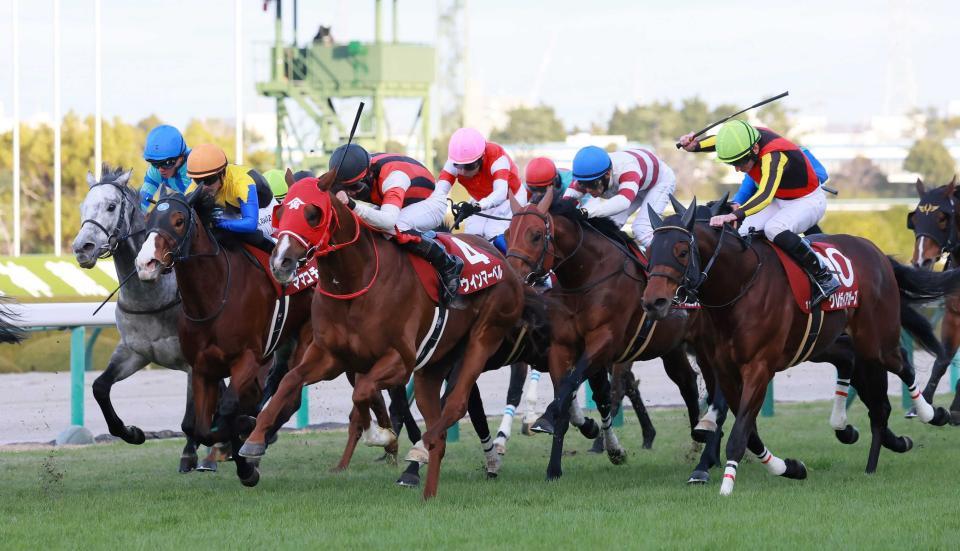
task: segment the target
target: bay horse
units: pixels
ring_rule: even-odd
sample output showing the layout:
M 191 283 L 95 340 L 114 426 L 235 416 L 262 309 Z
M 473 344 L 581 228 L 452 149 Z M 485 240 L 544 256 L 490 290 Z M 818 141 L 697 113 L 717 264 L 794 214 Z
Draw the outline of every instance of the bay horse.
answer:
M 382 389 L 403 385 L 414 374 L 416 401 L 428 427 L 422 438 L 430 456 L 423 498 L 436 496 L 447 428 L 464 417 L 470 392 L 486 363 L 511 331 L 522 322 L 526 311 L 522 284 L 504 263 L 503 278 L 494 285 L 463 297 L 468 305 L 464 310 L 440 310 L 423 288 L 405 251 L 362 223 L 353 212 L 330 192 L 336 173 L 328 172 L 319 179 L 305 178 L 293 183 L 275 215 L 279 240 L 270 262 L 277 281 L 288 281 L 301 261 L 314 258 L 318 273 L 311 309 L 314 338 L 299 364 L 284 377 L 274 397 L 257 418 L 256 426 L 239 453 L 247 457 L 261 457 L 265 452 L 265 436 L 298 409 L 301 387 L 348 372 L 357 374 L 353 394 L 356 416 L 351 416 L 351 433 L 359 432 L 372 438 L 394 438 L 389 423 L 373 428 L 368 407 Z M 491 256 L 502 258 L 491 244 L 476 236 L 458 235 L 459 245 L 470 263 L 489 264 Z M 441 408 L 439 391 L 456 357 L 462 359 L 459 379 Z M 437 326 L 441 315 L 446 316 L 438 341 L 424 342 Z M 420 351 L 433 349 L 428 357 L 418 358 Z
M 522 206 L 511 196 L 513 216 L 506 234 L 508 248 L 507 259 L 529 284 L 554 272 L 560 285 L 549 293 L 562 301 L 571 314 L 574 330 L 583 343 L 583 353 L 580 357 L 558 354 L 551 349 L 550 370 L 555 389 L 555 398 L 544 417 L 554 417 L 552 450 L 547 475 L 550 480 L 562 476 L 561 460 L 563 441 L 570 422 L 570 411 L 577 389 L 583 380 L 589 380 L 602 418 L 602 433 L 608 457 L 614 464 L 622 464 L 626 456 L 612 429 L 612 423 L 608 369 L 615 364 L 662 357 L 668 375 L 679 387 L 687 408 L 691 429 L 696 425 L 699 415 L 699 399 L 695 373 L 690 365 L 683 344 L 691 319 L 686 310 L 675 309 L 662 319 L 651 323 L 640 299 L 647 277 L 640 262 L 628 248 L 629 239 L 612 220 L 605 218 L 585 220 L 572 200 L 553 201 L 553 190 L 549 189 L 539 203 Z
M 94 269 L 98 260 L 112 257 L 118 278 L 126 283 L 120 287 L 115 319 L 121 339 L 112 353 L 106 369 L 95 380 L 92 387 L 93 394 L 102 412 L 110 433 L 131 444 L 143 444 L 146 436 L 139 427 L 125 424 L 114 408 L 110 396 L 112 386 L 139 371 L 151 363 L 187 374 L 186 406 L 182 425 L 187 441 L 181 453 L 179 471 L 184 473 L 196 470 L 198 462 L 196 444 L 190 435 L 194 418 L 190 366 L 182 354 L 177 329 L 181 301 L 174 274 L 170 273 L 148 282 L 131 277 L 136 270 L 135 259 L 146 237 L 146 226 L 136 190 L 129 186 L 132 172 L 104 165 L 100 182 L 88 171 L 87 182 L 89 189 L 80 206 L 81 225 L 73 242 L 74 257 L 83 269 Z
M 272 357 L 267 345 L 298 336 L 299 342 L 293 358 L 299 358 L 311 339 L 309 308 L 312 292 L 306 291 L 290 296 L 286 318 L 280 334 L 270 339 L 277 295 L 269 274 L 226 231 L 215 237 L 212 227 L 217 206 L 210 194 L 201 190 L 186 197 L 169 194 L 161 198 L 146 220 L 147 236 L 136 258 L 137 273 L 142 281 L 155 281 L 165 271 L 173 270 L 183 303 L 178 321 L 178 334 L 184 356 L 192 366 L 195 420 L 192 427 L 192 436 L 201 443 L 230 442 L 235 450 L 240 448 L 243 434 L 252 428 L 251 417 L 257 414 Z M 234 454 L 238 477 L 245 486 L 256 485 L 260 473 L 255 465 Z M 228 377 L 231 381 L 221 395 L 219 384 Z
M 920 200 L 917 208 L 908 214 L 907 227 L 914 232 L 915 238 L 912 260 L 913 266 L 930 271 L 943 256 L 948 257 L 944 270 L 955 270 L 960 268 L 960 198 L 957 187 L 957 179 L 955 175 L 949 184 L 928 190 L 919 178 L 916 183 L 916 189 Z M 944 298 L 944 312 L 941 327 L 941 340 L 943 344 L 943 354 L 937 357 L 923 393 L 925 400 L 932 402 L 938 385 L 960 346 L 960 294 L 950 294 Z M 960 381 L 958 381 L 950 411 L 953 424 L 960 424 Z M 908 416 L 916 415 L 911 411 Z
M 765 447 L 757 432 L 756 418 L 773 375 L 799 362 L 812 316 L 805 315 L 797 305 L 776 253 L 767 242 L 749 243 L 725 226 L 717 231 L 698 218 L 695 198 L 690 206 L 663 220 L 653 211 L 650 215 L 655 231 L 650 248 L 650 279 L 642 297 L 645 310 L 657 320 L 667 315 L 677 297 L 698 297 L 710 322 L 712 338 L 708 351 L 708 363 L 736 417 L 726 448 L 727 460 L 720 495 L 732 494 L 738 466 L 748 448 L 772 474 L 795 479 L 806 478 L 806 468 L 799 460 L 777 458 Z M 931 300 L 960 288 L 960 275 L 927 274 L 896 263 L 866 239 L 847 235 L 830 235 L 816 238 L 831 243 L 850 260 L 859 283 L 859 307 L 823 313 L 819 334 L 808 352 L 809 356 L 831 353 L 854 354 L 856 365 L 862 375 L 861 396 L 870 409 L 872 440 L 866 472 L 875 471 L 881 445 L 900 453 L 913 447 L 908 439 L 896 437 L 887 426 L 890 411 L 885 370 L 897 374 L 911 390 L 912 397 L 924 422 L 945 423 L 946 411 L 935 411 L 916 390 L 914 370 L 902 353 L 899 342 L 901 301 Z M 726 201 L 714 205 L 717 213 Z M 710 258 L 704 267 L 699 259 Z

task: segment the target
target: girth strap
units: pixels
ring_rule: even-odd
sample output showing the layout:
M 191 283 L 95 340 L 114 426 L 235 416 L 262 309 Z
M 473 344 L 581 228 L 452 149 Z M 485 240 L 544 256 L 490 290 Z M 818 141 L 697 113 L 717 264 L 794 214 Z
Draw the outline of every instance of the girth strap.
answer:
M 638 325 L 636 331 L 628 345 L 620 357 L 613 361 L 616 363 L 622 363 L 628 361 L 633 361 L 642 354 L 649 344 L 656 326 L 658 322 L 647 316 L 646 312 L 644 312 Z
M 788 365 L 788 368 L 803 362 L 810 356 L 816 344 L 820 332 L 822 328 L 824 314 L 819 304 L 811 309 L 811 311 L 807 318 L 807 324 L 804 333 L 804 337 L 794 357 Z

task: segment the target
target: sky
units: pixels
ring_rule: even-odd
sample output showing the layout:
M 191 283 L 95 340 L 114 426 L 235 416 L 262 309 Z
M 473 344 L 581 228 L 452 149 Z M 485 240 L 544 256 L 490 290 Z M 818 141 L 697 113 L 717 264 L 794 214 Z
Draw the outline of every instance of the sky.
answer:
M 658 100 L 676 101 L 696 95 L 710 103 L 747 105 L 784 90 L 791 91 L 784 106 L 802 115 L 827 116 L 832 124 L 859 125 L 874 115 L 897 114 L 912 106 L 944 108 L 960 95 L 960 73 L 948 60 L 954 49 L 960 3 L 946 1 L 908 2 L 899 0 L 790 2 L 607 0 L 467 0 L 469 76 L 485 95 L 524 98 L 554 106 L 567 127 L 607 121 L 614 107 Z M 103 106 L 105 116 L 135 121 L 152 113 L 177 125 L 193 118 L 234 117 L 234 0 L 103 0 Z M 21 118 L 53 112 L 52 0 L 20 0 Z M 62 0 L 62 109 L 92 114 L 94 106 L 94 0 Z M 273 11 L 263 12 L 263 0 L 243 0 L 244 112 L 272 113 L 272 102 L 256 95 L 254 83 L 268 76 L 268 48 L 273 40 Z M 311 39 L 319 23 L 331 24 L 338 42 L 374 39 L 373 0 L 300 0 L 299 41 Z M 438 0 L 400 0 L 399 39 L 405 42 L 435 43 Z M 0 0 L 0 118 L 10 118 L 12 106 L 12 0 Z M 390 39 L 390 0 L 384 0 L 384 38 Z M 293 2 L 283 3 L 287 15 Z

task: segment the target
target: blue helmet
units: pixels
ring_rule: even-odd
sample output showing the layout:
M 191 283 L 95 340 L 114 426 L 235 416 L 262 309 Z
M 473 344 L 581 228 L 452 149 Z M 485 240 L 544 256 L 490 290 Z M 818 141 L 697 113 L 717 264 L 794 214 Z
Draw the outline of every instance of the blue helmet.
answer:
M 143 154 L 143 158 L 148 161 L 169 159 L 183 155 L 187 149 L 185 141 L 179 130 L 172 126 L 168 125 L 161 125 L 152 129 L 147 137 Z
M 578 180 L 587 181 L 598 179 L 612 167 L 612 162 L 608 153 L 602 148 L 595 146 L 587 146 L 580 149 L 577 153 L 574 158 L 572 167 L 573 177 Z

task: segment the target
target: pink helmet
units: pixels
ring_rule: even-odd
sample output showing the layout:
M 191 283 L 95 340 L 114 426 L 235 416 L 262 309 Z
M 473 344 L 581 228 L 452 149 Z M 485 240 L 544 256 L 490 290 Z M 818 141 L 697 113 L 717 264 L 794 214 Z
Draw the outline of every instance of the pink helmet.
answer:
M 451 136 L 448 147 L 448 156 L 455 164 L 468 164 L 474 162 L 482 156 L 486 145 L 486 141 L 482 135 L 476 130 L 472 128 L 460 128 Z

